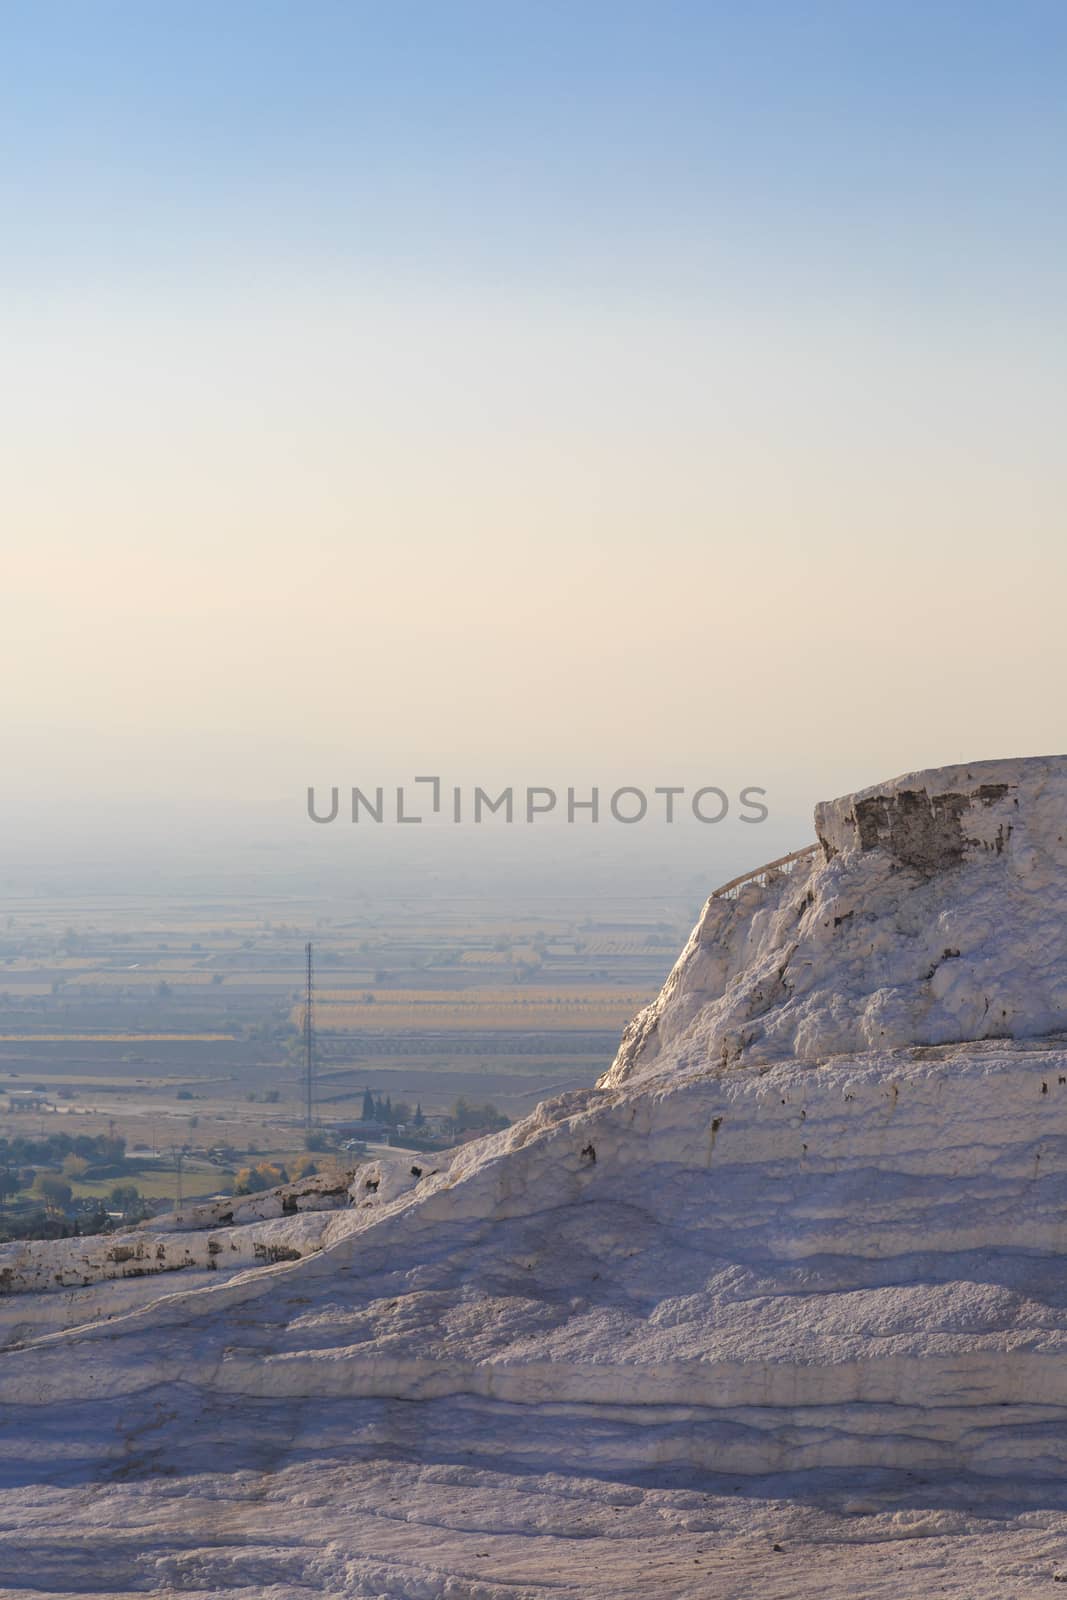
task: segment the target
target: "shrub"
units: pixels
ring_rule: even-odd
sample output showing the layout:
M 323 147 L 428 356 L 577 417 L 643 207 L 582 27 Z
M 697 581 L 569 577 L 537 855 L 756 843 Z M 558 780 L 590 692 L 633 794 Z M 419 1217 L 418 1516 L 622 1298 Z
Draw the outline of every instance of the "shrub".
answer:
M 70 1203 L 72 1196 L 71 1186 L 56 1173 L 38 1173 L 34 1180 L 33 1187 L 34 1193 L 45 1202 L 47 1210 L 53 1214 L 61 1211 Z
M 289 1181 L 286 1169 L 280 1164 L 264 1162 L 256 1166 L 243 1168 L 238 1171 L 234 1186 L 234 1195 L 258 1193 Z

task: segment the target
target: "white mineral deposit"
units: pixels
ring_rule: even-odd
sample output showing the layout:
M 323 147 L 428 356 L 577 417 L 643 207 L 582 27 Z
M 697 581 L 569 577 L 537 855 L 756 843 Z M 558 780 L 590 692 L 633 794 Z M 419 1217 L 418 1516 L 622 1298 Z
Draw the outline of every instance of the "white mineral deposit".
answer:
M 658 999 L 628 1028 L 614 1063 L 596 1086 L 544 1102 L 520 1124 L 417 1167 L 399 1153 L 355 1168 L 342 1186 L 317 1178 L 117 1235 L 2 1247 L 0 1588 L 12 1600 L 53 1595 L 492 1600 L 835 1596 L 992 1599 L 1054 1593 L 1067 1559 L 1067 756 L 987 762 L 913 774 L 817 807 L 812 845 L 713 894 Z

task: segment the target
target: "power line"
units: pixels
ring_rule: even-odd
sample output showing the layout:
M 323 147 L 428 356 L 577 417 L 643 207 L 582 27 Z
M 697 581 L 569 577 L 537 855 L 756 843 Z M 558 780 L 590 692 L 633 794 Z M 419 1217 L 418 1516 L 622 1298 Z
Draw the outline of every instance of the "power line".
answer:
M 183 1163 L 186 1152 L 186 1147 L 179 1147 L 175 1145 L 171 1148 L 176 1178 L 175 1213 L 176 1220 L 182 1220 L 183 1210 L 183 1183 L 182 1179 Z
M 312 944 L 309 940 L 305 947 L 306 967 L 306 980 L 304 1018 L 304 1030 L 306 1090 L 305 1126 L 309 1131 L 313 1125 L 314 1113 L 314 1068 L 315 1062 L 313 1004 L 313 955 Z

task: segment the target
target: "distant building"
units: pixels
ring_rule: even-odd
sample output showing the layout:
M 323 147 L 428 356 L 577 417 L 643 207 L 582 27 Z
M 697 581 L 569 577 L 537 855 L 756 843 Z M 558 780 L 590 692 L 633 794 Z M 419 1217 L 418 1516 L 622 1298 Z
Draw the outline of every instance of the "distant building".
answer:
M 387 1139 L 392 1130 L 388 1125 L 375 1120 L 363 1119 L 333 1124 L 329 1130 L 335 1135 L 360 1139 L 368 1141 L 381 1141 Z
M 51 1109 L 51 1104 L 48 1100 L 46 1095 L 36 1091 L 10 1090 L 8 1110 L 12 1112 L 29 1111 L 40 1111 Z

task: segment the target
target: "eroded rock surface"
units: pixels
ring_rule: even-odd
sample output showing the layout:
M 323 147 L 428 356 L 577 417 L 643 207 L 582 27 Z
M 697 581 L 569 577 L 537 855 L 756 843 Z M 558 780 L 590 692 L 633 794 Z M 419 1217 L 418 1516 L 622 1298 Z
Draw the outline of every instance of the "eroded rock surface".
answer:
M 603 1084 L 616 1085 L 644 1073 L 791 1059 L 815 1062 L 833 1053 L 1000 1038 L 1036 1038 L 1067 1030 L 1067 757 L 981 763 L 916 774 L 816 807 L 819 848 L 800 871 L 773 873 L 727 897 L 713 894 L 659 998 L 635 1019 Z
M 1051 758 L 918 774 L 818 808 L 815 856 L 711 898 L 660 998 L 635 1023 L 599 1086 L 545 1102 L 519 1124 L 414 1173 L 410 1159 L 355 1173 L 341 1202 L 313 1212 L 278 1194 L 257 1199 L 254 1217 L 205 1213 L 180 1230 L 139 1229 L 137 1250 L 190 1255 L 183 1271 L 130 1278 L 141 1258 L 111 1259 L 118 1280 L 64 1284 L 64 1246 L 42 1245 L 0 1302 L 16 1342 L 0 1355 L 0 1473 L 9 1528 L 7 1594 L 39 1581 L 22 1531 L 46 1482 L 50 1523 L 128 1518 L 132 1536 L 100 1548 L 97 1592 L 322 1594 L 479 1597 L 855 1593 L 861 1567 L 871 1594 L 923 1597 L 936 1590 L 988 1599 L 1042 1592 L 1064 1571 L 1053 1545 L 1067 1533 L 1067 1165 L 1066 760 Z M 939 1540 L 925 1564 L 895 1551 L 885 1570 L 847 1556 L 836 1588 L 772 1562 L 788 1548 L 765 1537 L 770 1569 L 729 1541 L 778 1524 L 828 1547 L 851 1515 L 872 1519 L 863 1541 Z M 245 1241 L 227 1272 L 204 1264 L 210 1242 Z M 973 1553 L 999 1517 L 1008 1531 L 986 1566 Z M 630 1557 L 607 1519 L 625 1509 L 635 1543 Z M 673 1541 L 660 1554 L 648 1518 L 666 1517 Z M 728 1497 L 758 1484 L 742 1522 Z M 595 1539 L 596 1560 L 575 1553 L 577 1531 Z M 989 1506 L 981 1531 L 966 1507 Z M 259 1254 L 271 1241 L 294 1258 Z

